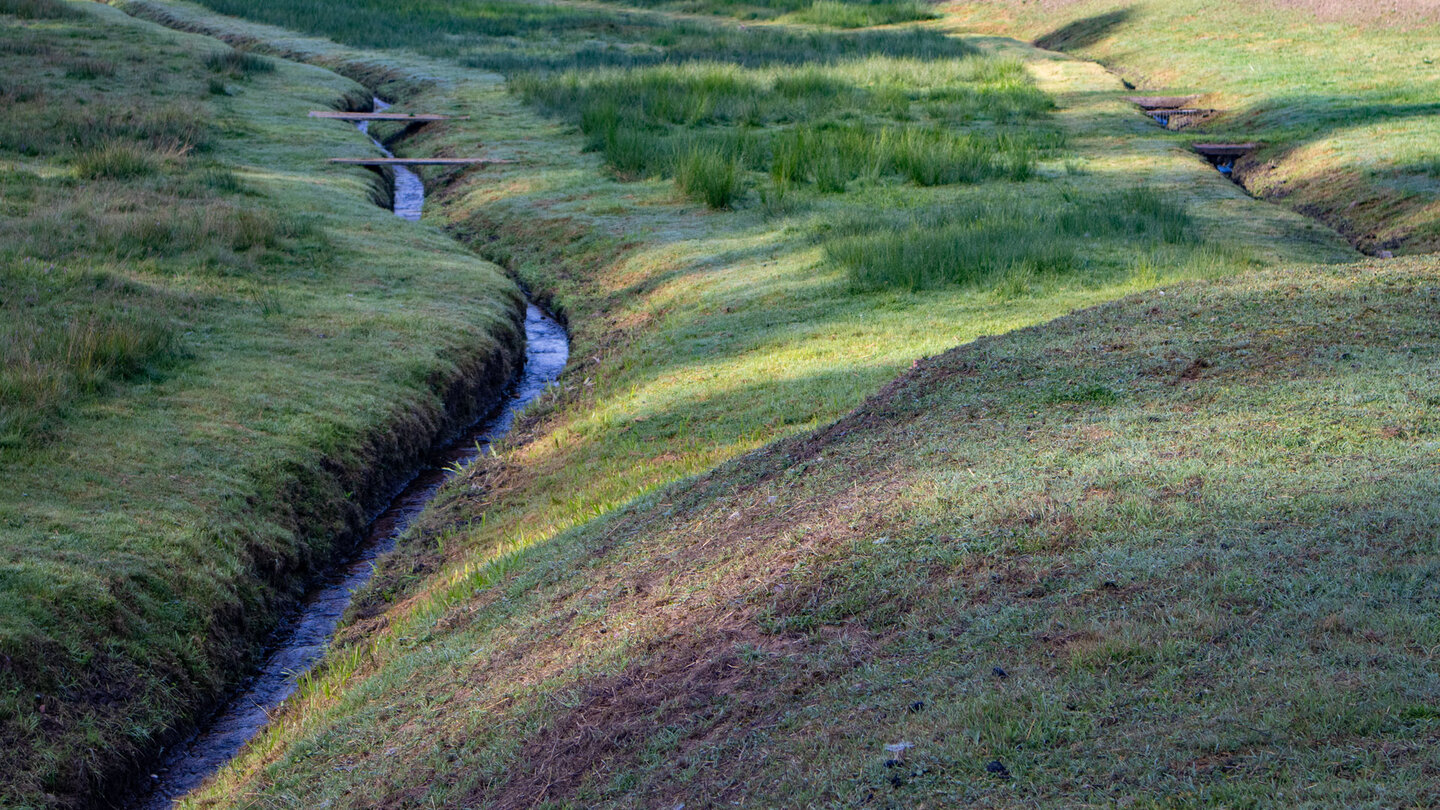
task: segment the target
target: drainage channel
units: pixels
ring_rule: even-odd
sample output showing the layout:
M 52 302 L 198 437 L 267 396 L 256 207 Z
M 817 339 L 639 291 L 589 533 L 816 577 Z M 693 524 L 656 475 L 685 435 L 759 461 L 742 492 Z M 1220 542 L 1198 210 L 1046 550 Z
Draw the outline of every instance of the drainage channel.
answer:
M 211 721 L 188 741 L 171 751 L 151 778 L 148 792 L 129 804 L 138 810 L 163 810 L 197 787 L 240 752 L 244 745 L 267 725 L 270 715 L 296 690 L 299 678 L 321 659 L 354 592 L 373 576 L 376 559 L 393 548 L 397 539 L 457 469 L 488 450 L 489 444 L 509 432 L 518 411 L 541 395 L 559 375 L 568 359 L 569 343 L 565 328 L 528 301 L 525 322 L 526 345 L 524 366 L 505 397 L 490 414 L 432 456 L 421 470 L 373 521 L 351 559 L 336 570 L 328 580 L 310 593 L 261 668 Z M 424 185 L 414 171 L 396 166 L 394 214 L 410 221 L 419 220 L 424 198 Z M 377 110 L 390 106 L 376 98 Z M 365 121 L 356 126 L 368 135 Z

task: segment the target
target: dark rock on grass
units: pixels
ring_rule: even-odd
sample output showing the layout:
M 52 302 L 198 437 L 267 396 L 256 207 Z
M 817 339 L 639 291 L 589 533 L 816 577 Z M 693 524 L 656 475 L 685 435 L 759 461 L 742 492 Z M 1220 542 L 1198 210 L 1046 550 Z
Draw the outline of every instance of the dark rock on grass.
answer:
M 1011 774 L 1006 766 L 999 760 L 993 760 L 986 765 L 986 771 L 1003 780 L 1007 780 L 1011 778 Z

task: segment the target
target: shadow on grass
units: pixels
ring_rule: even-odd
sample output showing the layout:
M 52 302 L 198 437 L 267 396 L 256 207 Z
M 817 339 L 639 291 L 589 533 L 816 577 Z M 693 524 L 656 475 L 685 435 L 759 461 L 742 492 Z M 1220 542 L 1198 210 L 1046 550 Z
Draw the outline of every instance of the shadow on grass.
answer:
M 1106 38 L 1116 29 L 1127 22 L 1133 15 L 1131 8 L 1123 8 L 1110 12 L 1077 20 L 1038 38 L 1033 42 L 1037 46 L 1048 50 L 1063 51 L 1081 49 L 1091 46 Z
M 500 778 L 475 787 L 471 803 L 518 807 L 568 798 L 627 772 L 628 797 L 662 786 L 714 797 L 712 781 L 745 769 L 754 785 L 806 786 L 793 757 L 817 756 L 800 732 L 771 720 L 816 704 L 836 716 L 883 706 L 884 724 L 835 725 L 837 745 L 809 764 L 862 780 L 877 738 L 933 737 L 925 755 L 954 772 L 985 774 L 958 732 L 969 712 L 924 713 L 920 698 L 982 708 L 985 700 L 955 686 L 999 656 L 1057 706 L 1079 693 L 1125 690 L 1138 698 L 1121 710 L 1109 696 L 1066 708 L 1106 715 L 1109 743 L 1046 747 L 1026 756 L 1035 770 L 1114 777 L 1116 746 L 1187 760 L 1206 754 L 1206 730 L 1236 721 L 1282 733 L 1229 746 L 1248 766 L 1227 777 L 1227 789 L 1267 791 L 1278 770 L 1306 769 L 1326 791 L 1372 775 L 1338 772 L 1323 747 L 1336 737 L 1378 745 L 1409 739 L 1407 724 L 1387 721 L 1436 697 L 1425 677 L 1434 637 L 1418 606 L 1436 595 L 1429 557 L 1436 544 L 1435 481 L 1421 461 L 1426 433 L 1411 387 L 1434 362 L 1411 348 L 1435 338 L 1434 322 L 1417 290 L 1435 282 L 1433 272 L 1359 270 L 1189 288 L 1100 308 L 928 359 L 834 426 L 780 442 L 531 547 L 474 579 L 475 592 L 498 586 L 519 605 L 477 597 L 472 621 L 501 637 L 509 620 L 525 624 L 520 652 L 487 660 L 491 681 L 519 683 L 559 645 L 589 650 L 598 666 L 572 664 L 538 703 L 515 702 L 495 729 L 530 728 Z M 1189 770 L 1137 766 L 1110 790 L 1187 791 Z M 1073 723 L 1072 715 L 1045 716 L 1047 700 L 995 708 L 1016 723 Z M 1387 653 L 1371 659 L 1364 681 L 1313 676 L 1353 670 L 1356 655 L 1379 638 Z M 777 764 L 747 762 L 737 745 L 758 733 Z M 671 750 L 700 764 L 680 789 L 667 770 Z M 1335 401 L 1354 389 L 1373 393 L 1367 404 L 1336 420 Z M 1149 691 L 1178 674 L 1205 682 L 1205 690 Z M 689 403 L 643 420 L 704 421 Z M 926 781 L 892 785 L 915 804 L 930 797 Z M 998 609 L 1025 613 L 1019 636 L 994 621 Z M 1185 711 L 1156 729 L 1156 706 L 1177 700 Z M 1378 722 L 1357 724 L 1338 707 L 1358 705 Z M 1073 796 L 1072 788 L 1038 778 L 1028 787 Z M 1223 335 L 1190 314 L 1198 308 L 1229 326 Z M 1126 324 L 1125 343 L 1091 343 Z M 1052 644 L 1046 628 L 1080 631 Z M 1108 396 L 1074 398 L 1104 382 Z M 917 689 L 864 689 L 915 681 Z M 956 629 L 926 635 L 927 621 Z M 1413 775 L 1386 772 L 1397 788 Z M 761 383 L 735 394 L 765 395 Z M 1264 654 L 1268 667 L 1244 666 Z
M 385 49 L 408 48 L 429 56 L 508 75 L 525 72 L 680 64 L 701 61 L 760 67 L 771 65 L 822 64 L 868 56 L 884 55 L 929 61 L 974 55 L 975 47 L 939 32 L 920 29 L 838 32 L 737 25 L 730 21 L 680 18 L 660 12 L 525 3 L 502 0 L 469 0 L 420 8 L 377 0 L 320 0 L 305 4 L 277 3 L 254 0 L 203 0 L 203 4 L 219 12 L 331 38 L 356 47 Z M 447 31 L 446 37 L 435 37 L 434 31 Z

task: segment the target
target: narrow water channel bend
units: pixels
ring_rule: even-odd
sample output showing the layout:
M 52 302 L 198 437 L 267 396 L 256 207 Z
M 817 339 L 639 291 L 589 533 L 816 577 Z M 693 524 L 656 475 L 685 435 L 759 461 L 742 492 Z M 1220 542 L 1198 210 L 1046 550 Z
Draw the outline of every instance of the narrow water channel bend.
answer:
M 435 454 L 371 524 L 351 559 L 333 572 L 330 578 L 308 594 L 285 634 L 280 637 L 267 660 L 230 702 L 190 740 L 172 750 L 152 777 L 150 793 L 132 804 L 141 810 L 162 810 L 196 787 L 236 755 L 268 722 L 269 714 L 296 690 L 299 678 L 320 660 L 356 590 L 371 578 L 377 558 L 393 548 L 397 539 L 460 466 L 477 458 L 495 440 L 509 432 L 517 412 L 539 396 L 558 377 L 568 358 L 569 342 L 565 329 L 532 303 L 526 303 L 524 367 L 504 399 L 484 418 Z M 417 174 L 399 165 L 395 167 L 394 214 L 418 222 L 424 199 L 424 186 Z M 377 111 L 390 106 L 376 98 Z M 364 121 L 356 126 L 368 135 Z

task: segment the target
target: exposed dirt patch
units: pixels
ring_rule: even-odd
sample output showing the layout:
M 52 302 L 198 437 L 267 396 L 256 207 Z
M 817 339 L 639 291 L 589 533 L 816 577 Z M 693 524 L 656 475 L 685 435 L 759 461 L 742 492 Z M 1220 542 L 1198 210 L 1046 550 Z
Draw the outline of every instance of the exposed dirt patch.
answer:
M 576 705 L 556 718 L 523 746 L 507 782 L 496 792 L 467 798 L 503 810 L 519 810 L 573 796 L 585 781 L 602 770 L 611 770 L 640 753 L 638 749 L 653 733 L 668 726 L 684 729 L 685 739 L 699 741 L 711 735 L 733 733 L 762 721 L 776 710 L 774 696 L 757 694 L 770 691 L 770 681 L 759 678 L 757 668 L 740 657 L 760 654 L 780 655 L 798 639 L 766 636 L 738 621 L 717 624 L 705 623 L 706 635 L 693 640 L 660 644 L 620 674 L 598 678 L 581 687 Z

